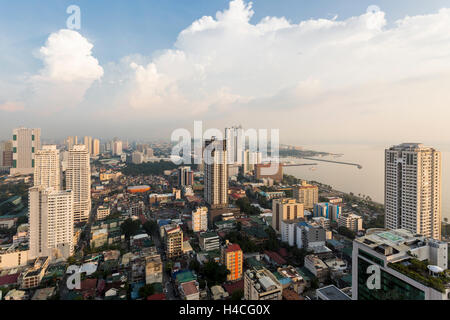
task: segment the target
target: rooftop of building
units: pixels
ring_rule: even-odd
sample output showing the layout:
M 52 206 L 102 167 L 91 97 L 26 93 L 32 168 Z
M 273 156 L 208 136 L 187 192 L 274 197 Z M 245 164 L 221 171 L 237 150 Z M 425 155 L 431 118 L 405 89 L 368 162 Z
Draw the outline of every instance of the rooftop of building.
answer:
M 389 148 L 388 150 L 395 151 L 437 151 L 434 148 L 426 146 L 421 143 L 401 143 L 403 144 L 396 145 Z
M 272 273 L 268 270 L 264 268 L 254 268 L 252 269 L 248 269 L 246 272 L 247 277 L 252 281 L 256 290 L 260 293 L 266 292 L 278 289 L 280 287 L 280 283 Z
M 284 289 L 282 293 L 283 299 L 286 300 L 304 300 L 304 298 L 302 297 L 297 293 L 293 290 L 291 289 Z
M 216 285 L 211 287 L 211 292 L 213 296 L 228 296 L 228 294 L 223 287 L 219 285 Z
M 229 243 L 224 246 L 224 248 L 225 252 L 230 253 L 228 252 L 242 251 L 240 246 L 238 245 L 240 244 L 235 244 Z
M 217 232 L 202 232 L 204 233 L 200 233 L 200 237 L 203 238 L 209 238 L 218 237 L 218 236 Z
M 444 242 L 428 239 L 421 235 L 413 233 L 407 230 L 401 229 L 392 230 L 382 229 L 369 229 L 363 237 L 356 238 L 355 241 L 366 246 L 387 257 L 400 254 L 405 254 L 409 251 L 425 246 L 429 243 L 432 242 L 436 244 L 444 244 Z
M 276 263 L 280 265 L 283 265 L 287 263 L 285 259 L 280 256 L 277 252 L 265 250 L 264 253 L 266 255 Z
M 303 280 L 303 278 L 296 268 L 293 267 L 293 266 L 289 266 L 284 268 L 279 268 L 277 272 L 282 276 L 285 277 L 292 279 L 294 281 L 299 281 Z
M 147 297 L 147 300 L 166 300 L 166 295 L 163 293 L 158 293 Z
M 187 296 L 198 293 L 199 291 L 197 284 L 198 283 L 194 280 L 191 281 L 182 283 L 181 286 L 183 289 L 184 294 Z
M 14 273 L 16 274 L 12 274 L 1 276 L 0 277 L 0 287 L 2 286 L 6 286 L 16 284 L 20 275 L 20 273 Z
M 443 292 L 450 287 L 450 273 L 447 267 L 447 243 L 433 239 L 428 239 L 420 235 L 401 229 L 392 230 L 380 229 L 369 229 L 366 235 L 355 239 L 354 241 L 367 247 L 385 258 L 387 266 L 426 286 L 431 287 L 439 291 Z M 443 250 L 423 250 L 427 247 L 435 249 L 440 248 Z M 431 272 L 433 268 L 439 272 Z
M 47 287 L 49 288 L 44 288 L 36 290 L 31 300 L 46 300 L 53 295 L 55 291 L 55 287 Z
M 329 300 L 351 300 L 351 298 L 342 291 L 335 286 L 334 285 L 330 285 L 325 287 L 315 290 L 324 296 Z
M 428 261 L 421 261 L 412 257 L 409 259 L 394 263 L 389 263 L 388 266 L 393 269 L 420 283 L 424 285 L 435 289 L 441 292 L 445 292 L 446 290 L 450 288 L 450 274 L 449 270 L 444 270 L 439 273 L 432 273 L 429 268 L 430 266 Z
M 315 269 L 318 270 L 324 269 L 328 269 L 328 267 L 318 256 L 314 255 L 308 255 L 305 257 L 305 261 L 308 260 L 312 263 L 313 263 Z
M 243 290 L 244 288 L 244 281 L 242 278 L 241 280 L 229 283 L 222 284 L 224 288 L 228 293 L 230 295 L 234 294 L 232 293 L 238 290 Z
M 175 277 L 178 282 L 178 283 L 182 283 L 192 281 L 197 279 L 196 275 L 190 270 L 184 270 L 177 273 L 176 273 Z

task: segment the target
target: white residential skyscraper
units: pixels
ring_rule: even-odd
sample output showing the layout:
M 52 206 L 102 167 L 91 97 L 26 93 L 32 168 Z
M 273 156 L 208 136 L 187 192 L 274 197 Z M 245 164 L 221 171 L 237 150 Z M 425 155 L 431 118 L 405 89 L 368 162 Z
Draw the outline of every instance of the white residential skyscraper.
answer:
M 17 174 L 33 174 L 34 170 L 34 155 L 37 150 L 40 149 L 40 129 L 17 128 L 13 130 L 13 163 L 10 172 L 12 175 Z
M 242 155 L 243 167 L 243 173 L 246 174 L 255 170 L 255 165 L 263 163 L 262 162 L 262 153 L 260 152 L 253 152 L 247 149 L 243 151 Z
M 69 136 L 68 138 L 67 136 L 66 142 L 67 150 L 73 149 L 72 148 L 73 146 L 78 144 L 78 140 L 77 136 Z
M 113 144 L 113 155 L 119 156 L 122 155 L 122 141 L 114 141 Z
M 232 164 L 243 165 L 243 152 L 245 148 L 245 138 L 243 130 L 241 126 L 235 126 L 237 127 L 225 128 L 225 137 L 227 149 L 228 158 L 228 164 Z
M 34 182 L 34 186 L 39 186 L 41 185 L 46 188 L 52 187 L 57 191 L 61 189 L 61 181 L 60 158 L 59 151 L 55 145 L 45 145 L 42 149 L 37 151 L 35 155 Z
M 385 151 L 385 205 L 386 209 L 385 226 L 390 229 L 405 229 L 418 234 L 436 239 L 440 239 L 441 235 L 441 153 L 435 149 L 430 147 L 426 147 L 421 144 L 415 143 L 405 143 L 400 145 L 391 147 Z
M 69 151 L 68 158 L 68 162 L 66 172 L 66 190 L 73 190 L 74 204 L 74 222 L 84 222 L 88 220 L 91 208 L 91 176 L 90 169 L 89 154 L 85 145 L 76 145 Z
M 73 213 L 73 196 L 71 190 L 63 191 L 56 191 L 52 188 L 46 188 L 42 186 L 36 186 L 29 189 L 29 243 L 30 247 L 29 258 L 32 259 L 39 257 L 47 256 L 51 259 L 66 258 L 66 259 L 72 255 L 74 250 L 73 241 L 73 232 L 74 228 Z
M 99 139 L 95 139 L 93 140 L 92 151 L 92 155 L 94 156 L 98 156 L 100 153 L 100 141 Z
M 214 137 L 210 140 L 205 140 L 205 146 L 204 171 L 204 197 L 206 202 L 213 208 L 222 208 L 227 206 L 228 202 L 228 173 L 227 158 L 226 141 L 217 140 Z
M 92 137 L 88 136 L 85 136 L 84 139 L 84 146 L 85 144 L 90 155 L 91 153 L 92 155 L 92 147 L 93 141 Z

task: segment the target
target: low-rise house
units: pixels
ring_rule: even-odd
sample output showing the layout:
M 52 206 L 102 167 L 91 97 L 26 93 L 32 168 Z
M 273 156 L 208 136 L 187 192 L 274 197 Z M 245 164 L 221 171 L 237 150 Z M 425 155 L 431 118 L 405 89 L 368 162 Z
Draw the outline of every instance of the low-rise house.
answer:
M 79 290 L 84 298 L 85 299 L 93 298 L 96 296 L 97 288 L 97 279 L 86 279 L 81 281 L 81 289 Z
M 277 266 L 281 266 L 286 264 L 287 263 L 285 259 L 281 257 L 278 253 L 271 251 L 266 251 L 268 250 L 264 251 L 264 259 L 269 263 Z
M 110 208 L 107 206 L 100 206 L 97 208 L 97 212 L 96 216 L 97 220 L 102 220 L 109 216 L 110 214 Z
M 163 279 L 163 266 L 162 262 L 161 257 L 159 254 L 156 254 L 146 257 L 145 276 L 146 280 L 146 284 L 158 283 L 162 283 Z
M 192 280 L 192 281 L 181 283 L 179 287 L 180 296 L 182 300 L 198 300 L 200 299 L 198 282 L 196 280 Z
M 283 289 L 282 296 L 283 300 L 289 300 L 287 301 L 296 300 L 304 300 L 298 293 L 291 289 Z
M 166 295 L 163 293 L 157 293 L 152 295 L 148 297 L 147 296 L 147 300 L 166 300 Z
M 199 236 L 199 242 L 200 248 L 204 251 L 208 251 L 219 250 L 220 246 L 220 242 L 218 234 L 215 232 L 204 232 L 206 233 L 201 233 Z
M 215 222 L 215 225 L 218 230 L 234 229 L 235 221 L 233 220 L 229 220 L 227 221 L 219 221 Z
M 290 279 L 290 284 L 285 288 L 290 288 L 295 292 L 298 294 L 302 294 L 306 287 L 306 282 L 302 276 L 297 269 L 292 266 L 287 266 L 289 267 L 280 268 L 279 267 L 277 271 L 282 277 Z
M 40 285 L 41 281 L 45 274 L 49 264 L 49 257 L 41 257 L 35 259 L 32 267 L 21 276 L 21 289 L 29 289 L 37 287 Z
M 13 273 L 0 276 L 0 288 L 3 287 L 14 286 L 18 284 L 20 273 L 16 273 L 18 272 L 14 273 Z
M 210 292 L 211 290 L 211 295 L 213 300 L 224 300 L 228 298 L 229 296 L 228 292 L 226 292 L 222 286 L 218 285 L 211 287 Z
M 47 300 L 51 298 L 55 293 L 55 287 L 50 287 L 48 288 L 38 289 L 34 294 L 31 300 Z
M 328 267 L 321 259 L 314 255 L 307 255 L 304 259 L 304 267 L 309 271 L 322 282 L 326 279 L 329 273 L 329 269 Z
M 0 270 L 14 268 L 22 266 L 26 266 L 28 262 L 28 252 L 29 254 L 28 246 L 21 243 L 17 243 L 0 248 Z
M 21 290 L 11 289 L 13 290 L 7 291 L 9 292 L 5 295 L 4 300 L 26 300 L 27 296 L 25 291 Z
M 336 276 L 342 275 L 346 270 L 347 268 L 347 263 L 343 260 L 336 257 L 331 258 L 322 260 L 324 261 L 324 262 L 328 267 L 333 277 Z

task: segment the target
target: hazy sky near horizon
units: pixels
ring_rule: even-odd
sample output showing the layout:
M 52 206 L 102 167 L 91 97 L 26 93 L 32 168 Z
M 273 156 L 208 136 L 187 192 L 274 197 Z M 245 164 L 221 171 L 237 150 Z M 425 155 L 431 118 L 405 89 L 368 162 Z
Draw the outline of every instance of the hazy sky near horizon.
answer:
M 55 1 L 0 1 L 0 140 L 9 138 L 14 126 L 41 127 L 43 138 L 61 138 L 70 135 L 136 139 L 168 139 L 175 128 L 192 129 L 194 120 L 203 120 L 204 128 L 229 126 L 239 124 L 246 128 L 279 128 L 282 142 L 308 145 L 324 143 L 393 143 L 416 141 L 434 145 L 448 143 L 450 110 L 450 4 L 446 1 L 398 0 L 394 1 L 338 0 L 253 0 L 213 0 Z M 67 7 L 73 3 L 81 8 L 81 30 L 66 30 Z

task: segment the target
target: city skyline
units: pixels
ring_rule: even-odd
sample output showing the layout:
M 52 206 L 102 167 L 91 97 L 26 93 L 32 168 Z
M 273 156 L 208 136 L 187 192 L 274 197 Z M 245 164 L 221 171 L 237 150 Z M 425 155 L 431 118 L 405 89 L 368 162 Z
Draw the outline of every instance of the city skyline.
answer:
M 0 130 L 0 137 L 6 138 L 11 129 L 18 126 L 41 127 L 51 138 L 78 134 L 78 120 L 85 124 L 84 134 L 103 138 L 117 136 L 131 139 L 146 136 L 150 139 L 168 139 L 172 131 L 180 127 L 191 128 L 193 120 L 203 120 L 208 127 L 225 127 L 233 125 L 237 113 L 244 127 L 283 128 L 280 138 L 287 143 L 307 144 L 324 143 L 377 143 L 390 144 L 389 137 L 396 135 L 399 141 L 418 141 L 432 145 L 446 142 L 439 133 L 446 128 L 445 117 L 433 117 L 434 113 L 447 114 L 445 102 L 449 100 L 446 85 L 450 63 L 448 58 L 447 37 L 450 24 L 445 1 L 429 1 L 426 5 L 417 1 L 397 1 L 395 5 L 385 1 L 374 3 L 363 1 L 356 5 L 350 2 L 310 4 L 286 0 L 282 6 L 262 1 L 235 0 L 206 3 L 202 0 L 173 14 L 174 3 L 157 6 L 143 2 L 131 8 L 116 3 L 93 12 L 97 7 L 81 1 L 81 30 L 67 30 L 65 24 L 68 15 L 61 3 L 36 12 L 48 16 L 48 25 L 42 25 L 29 15 L 38 3 L 26 7 L 9 4 L 3 12 L 12 15 L 19 10 L 35 27 L 32 32 L 24 27 L 12 30 L 6 17 L 2 36 L 5 46 L 0 58 L 7 66 L 0 74 L 0 113 L 6 124 Z M 121 28 L 124 35 L 135 34 L 122 49 L 112 49 L 115 44 L 102 25 L 111 16 L 124 23 L 113 27 L 116 31 Z M 138 8 L 144 11 L 134 19 L 142 22 L 141 14 L 166 14 L 177 22 L 171 25 L 160 21 L 151 21 L 139 30 L 126 14 Z M 301 123 L 306 134 L 298 136 L 296 119 L 309 119 Z M 149 26 L 156 23 L 161 31 L 158 38 Z M 150 37 L 141 46 L 136 39 L 145 37 L 148 32 Z M 310 135 L 319 121 L 322 125 L 321 130 Z M 424 116 L 431 125 L 421 126 Z M 395 129 L 404 124 L 402 131 Z M 407 111 L 408 119 L 402 116 Z
M 41 300 L 144 301 L 164 311 L 165 316 L 278 316 L 273 301 L 301 301 L 291 307 L 310 305 L 312 301 L 450 300 L 450 143 L 447 139 L 450 93 L 450 4 L 442 0 L 377 0 L 279 0 L 164 0 L 77 0 L 48 0 L 45 5 L 37 0 L 4 3 L 0 0 L 0 219 L 0 300 Z M 169 308 L 163 308 L 157 301 L 170 300 Z M 222 303 L 207 306 L 211 300 Z

